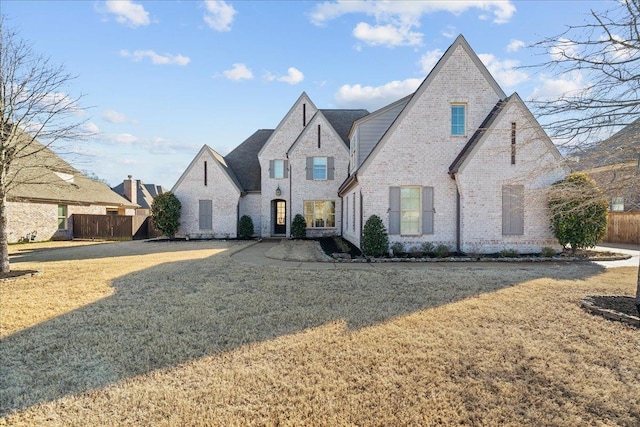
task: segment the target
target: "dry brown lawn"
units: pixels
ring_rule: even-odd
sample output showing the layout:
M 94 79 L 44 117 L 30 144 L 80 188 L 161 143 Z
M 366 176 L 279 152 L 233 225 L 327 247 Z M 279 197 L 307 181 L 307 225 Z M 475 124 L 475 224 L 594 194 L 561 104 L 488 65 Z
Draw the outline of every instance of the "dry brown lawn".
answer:
M 127 425 L 180 426 L 217 425 L 332 425 L 631 426 L 640 426 L 640 332 L 628 326 L 586 314 L 577 304 L 586 294 L 634 294 L 636 268 L 604 270 L 592 264 L 471 264 L 385 265 L 312 269 L 289 269 L 244 265 L 228 255 L 247 243 L 221 242 L 148 243 L 131 242 L 42 250 L 36 245 L 14 246 L 14 268 L 42 270 L 42 275 L 0 283 L 0 425 L 104 426 Z

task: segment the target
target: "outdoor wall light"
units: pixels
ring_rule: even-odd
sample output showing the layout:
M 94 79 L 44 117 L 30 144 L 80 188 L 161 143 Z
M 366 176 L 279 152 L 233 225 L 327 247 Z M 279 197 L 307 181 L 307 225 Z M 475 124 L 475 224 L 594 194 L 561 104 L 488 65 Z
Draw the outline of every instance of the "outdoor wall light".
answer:
M 275 191 L 275 195 L 278 196 L 282 195 L 280 194 L 282 193 L 280 187 L 279 189 L 279 184 Z

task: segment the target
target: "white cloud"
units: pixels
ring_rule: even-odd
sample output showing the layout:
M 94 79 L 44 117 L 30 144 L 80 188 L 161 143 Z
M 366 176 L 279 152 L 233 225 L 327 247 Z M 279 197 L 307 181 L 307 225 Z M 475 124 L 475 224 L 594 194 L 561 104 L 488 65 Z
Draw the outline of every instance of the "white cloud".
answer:
M 135 27 L 146 25 L 150 23 L 149 13 L 145 10 L 143 6 L 130 0 L 107 0 L 105 3 L 105 8 L 108 13 L 115 15 L 117 22 L 128 26 Z
M 366 108 L 373 111 L 414 92 L 418 87 L 423 79 L 407 79 L 402 81 L 393 81 L 381 86 L 363 86 L 359 84 L 352 85 L 346 84 L 340 87 L 338 91 L 334 96 L 337 106 L 344 108 L 354 107 L 361 108 Z
M 87 122 L 82 128 L 83 131 L 90 134 L 96 134 L 100 132 L 100 130 L 96 124 L 92 122 Z
M 205 12 L 204 20 L 210 28 L 220 32 L 229 31 L 231 30 L 231 25 L 234 19 L 234 15 L 238 12 L 232 6 L 221 0 L 205 0 L 206 14 Z
M 451 39 L 457 36 L 456 28 L 454 26 L 450 25 L 448 25 L 446 29 L 441 32 L 441 35 L 444 37 Z
M 436 64 L 442 56 L 443 52 L 439 49 L 435 49 L 430 51 L 429 51 L 422 55 L 420 59 L 419 64 L 421 67 L 421 72 L 424 74 L 428 74 Z
M 541 80 L 542 84 L 534 89 L 530 98 L 531 100 L 539 102 L 554 101 L 558 100 L 564 97 L 572 97 L 581 94 L 587 90 L 588 85 L 581 74 L 576 72 L 566 78 L 555 79 L 542 76 Z
M 161 55 L 152 50 L 137 50 L 133 52 L 129 52 L 128 50 L 120 50 L 120 56 L 130 58 L 135 62 L 139 62 L 148 57 L 154 65 L 175 65 L 184 66 L 190 63 L 190 58 L 182 55 L 177 55 L 167 54 Z
M 265 74 L 264 79 L 267 81 L 278 81 L 286 83 L 293 85 L 300 83 L 304 80 L 304 75 L 301 71 L 294 67 L 289 67 L 287 75 L 282 76 L 278 76 L 268 72 Z
M 361 21 L 353 30 L 353 34 L 355 38 L 364 42 L 369 45 L 376 46 L 385 46 L 390 47 L 406 45 L 420 45 L 422 41 L 422 33 L 414 32 L 410 31 L 410 26 L 398 27 L 391 24 L 372 26 Z
M 515 7 L 510 1 L 498 0 L 469 1 L 359 1 L 337 0 L 324 2 L 316 5 L 309 15 L 311 22 L 318 26 L 324 26 L 329 21 L 348 14 L 363 14 L 373 18 L 375 24 L 360 22 L 353 31 L 355 37 L 369 44 L 389 47 L 403 45 L 414 45 L 422 43 L 422 34 L 413 30 L 420 27 L 422 16 L 439 12 L 448 12 L 455 15 L 459 15 L 470 10 L 480 10 L 480 19 L 493 17 L 493 22 L 500 24 L 508 22 L 516 11 Z
M 234 63 L 232 69 L 223 71 L 223 76 L 230 80 L 240 81 L 241 80 L 250 80 L 254 78 L 254 76 L 250 69 L 246 67 L 246 65 L 242 63 Z
M 524 47 L 525 47 L 525 43 L 523 41 L 515 39 L 511 39 L 509 43 L 506 48 L 507 53 L 508 52 L 516 52 L 520 49 Z
M 112 123 L 122 123 L 133 122 L 133 121 L 127 118 L 125 114 L 112 110 L 105 110 L 102 115 L 102 118 L 106 121 Z
M 575 56 L 577 52 L 577 47 L 575 43 L 565 38 L 559 38 L 554 46 L 550 47 L 549 53 L 552 59 L 556 61 L 560 61 L 564 59 L 576 57 Z
M 121 134 L 110 134 L 106 135 L 106 139 L 107 139 L 111 142 L 118 144 L 128 145 L 138 141 L 140 139 L 139 138 L 133 135 L 127 133 L 123 133 Z
M 506 87 L 514 87 L 527 80 L 529 76 L 526 72 L 517 69 L 519 62 L 515 60 L 505 60 L 501 61 L 492 54 L 479 54 L 478 56 L 485 65 L 489 71 L 501 86 Z

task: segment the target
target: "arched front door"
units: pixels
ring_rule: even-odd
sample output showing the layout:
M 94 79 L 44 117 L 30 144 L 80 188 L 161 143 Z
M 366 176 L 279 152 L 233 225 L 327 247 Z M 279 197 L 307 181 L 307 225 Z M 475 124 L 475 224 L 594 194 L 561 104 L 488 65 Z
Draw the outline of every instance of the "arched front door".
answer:
M 272 200 L 272 213 L 273 235 L 286 235 L 286 200 Z

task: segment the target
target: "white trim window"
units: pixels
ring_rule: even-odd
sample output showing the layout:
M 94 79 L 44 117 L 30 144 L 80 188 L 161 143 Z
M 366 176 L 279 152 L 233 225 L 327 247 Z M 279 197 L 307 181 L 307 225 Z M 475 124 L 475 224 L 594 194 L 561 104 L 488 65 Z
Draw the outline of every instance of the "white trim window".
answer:
M 307 228 L 335 228 L 335 201 L 331 200 L 309 200 L 304 202 L 304 214 Z

